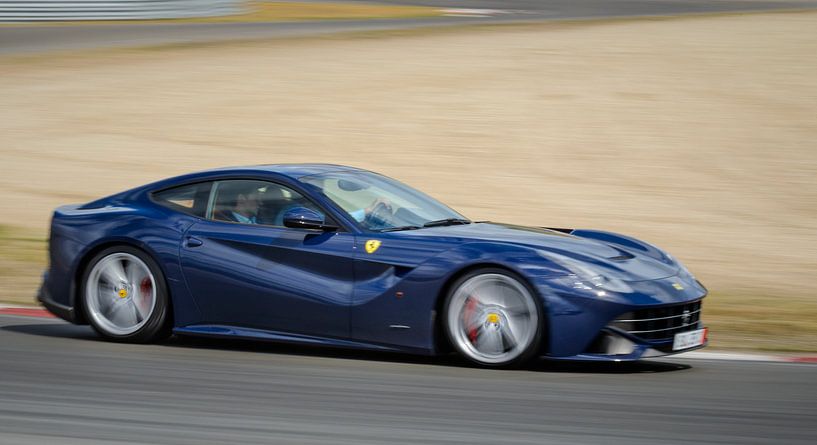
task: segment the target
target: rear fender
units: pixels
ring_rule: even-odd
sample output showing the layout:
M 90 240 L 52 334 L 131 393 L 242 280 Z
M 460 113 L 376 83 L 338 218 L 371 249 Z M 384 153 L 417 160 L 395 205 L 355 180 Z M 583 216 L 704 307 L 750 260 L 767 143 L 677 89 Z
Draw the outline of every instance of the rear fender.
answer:
M 75 206 L 66 206 L 58 209 L 53 217 L 50 251 L 51 264 L 45 285 L 48 295 L 55 303 L 74 309 L 77 303 L 81 277 L 89 261 L 101 250 L 113 245 L 122 244 L 141 249 L 156 260 L 165 275 L 173 304 L 176 326 L 201 322 L 200 312 L 184 283 L 178 257 L 183 235 L 193 222 L 191 217 L 149 206 L 123 207 L 109 207 L 83 210 Z M 77 321 L 82 322 L 79 310 Z

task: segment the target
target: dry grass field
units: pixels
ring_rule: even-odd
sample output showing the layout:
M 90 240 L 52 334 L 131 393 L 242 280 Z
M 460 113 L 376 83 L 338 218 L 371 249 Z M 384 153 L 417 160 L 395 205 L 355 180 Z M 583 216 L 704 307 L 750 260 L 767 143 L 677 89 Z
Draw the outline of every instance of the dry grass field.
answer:
M 445 201 L 471 218 L 565 227 L 600 228 L 634 235 L 668 249 L 683 261 L 712 291 L 704 306 L 716 347 L 817 351 L 817 89 L 817 13 L 787 13 L 579 23 L 361 35 L 204 46 L 154 48 L 0 59 L 0 191 L 0 300 L 31 302 L 43 263 L 43 249 L 50 209 L 62 203 L 80 202 L 170 175 L 216 166 L 286 162 L 337 162 L 373 169 L 408 182 Z

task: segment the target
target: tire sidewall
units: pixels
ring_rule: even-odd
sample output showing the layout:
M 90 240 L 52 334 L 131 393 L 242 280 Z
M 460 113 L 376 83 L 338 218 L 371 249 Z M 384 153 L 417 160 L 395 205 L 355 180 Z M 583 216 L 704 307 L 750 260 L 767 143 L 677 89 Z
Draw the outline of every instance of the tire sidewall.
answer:
M 164 275 L 157 262 L 149 255 L 140 249 L 125 245 L 118 245 L 109 247 L 97 253 L 87 264 L 83 271 L 80 288 L 80 299 L 85 318 L 92 327 L 102 336 L 108 339 L 122 342 L 143 343 L 163 338 L 169 334 L 170 314 L 170 300 Z M 98 325 L 88 310 L 87 293 L 88 279 L 93 268 L 104 258 L 115 253 L 125 253 L 133 255 L 143 261 L 153 276 L 156 287 L 156 301 L 153 311 L 148 318 L 147 322 L 136 331 L 125 335 L 118 335 L 110 333 Z
M 473 363 L 483 367 L 504 368 L 511 368 L 524 365 L 537 354 L 543 341 L 546 324 L 542 301 L 538 294 L 527 281 L 518 274 L 507 269 L 495 267 L 485 267 L 472 270 L 460 277 L 449 287 L 443 307 L 442 322 L 446 337 L 452 348 L 462 357 Z M 526 349 L 514 359 L 504 362 L 494 363 L 484 362 L 472 357 L 460 348 L 449 323 L 449 313 L 453 296 L 462 285 L 470 279 L 483 274 L 501 274 L 513 279 L 526 288 L 532 297 L 537 313 L 538 321 L 533 339 Z

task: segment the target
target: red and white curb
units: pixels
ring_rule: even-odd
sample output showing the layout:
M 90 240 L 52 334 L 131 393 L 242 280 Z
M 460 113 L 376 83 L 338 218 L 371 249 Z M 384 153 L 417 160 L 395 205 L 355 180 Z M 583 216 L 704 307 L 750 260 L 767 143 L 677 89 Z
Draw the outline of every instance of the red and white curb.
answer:
M 796 363 L 817 363 L 817 355 L 783 355 L 742 353 L 734 352 L 715 352 L 693 351 L 676 355 L 675 357 L 687 359 L 702 360 L 739 361 L 773 362 Z M 55 316 L 42 307 L 32 306 L 6 305 L 0 305 L 0 315 L 26 317 L 49 318 L 56 318 Z
M 42 307 L 34 306 L 0 305 L 0 315 L 7 315 L 28 317 L 47 318 L 56 318 L 55 316 Z

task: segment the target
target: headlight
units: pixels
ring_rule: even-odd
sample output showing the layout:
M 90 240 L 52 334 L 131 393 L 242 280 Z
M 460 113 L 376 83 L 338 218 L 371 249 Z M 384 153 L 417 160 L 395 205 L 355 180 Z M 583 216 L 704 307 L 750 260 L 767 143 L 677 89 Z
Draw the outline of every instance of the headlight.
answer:
M 561 283 L 563 286 L 586 292 L 591 292 L 597 296 L 602 297 L 606 295 L 607 291 L 623 293 L 631 292 L 632 288 L 622 280 L 608 276 L 603 273 L 596 270 L 584 263 L 562 255 L 555 255 L 543 252 L 540 255 L 554 261 L 568 271 L 568 275 L 554 279 L 554 281 Z
M 591 293 L 598 297 L 602 297 L 606 296 L 607 292 L 603 287 L 605 279 L 600 275 L 584 278 L 584 279 L 576 274 L 571 274 L 566 276 L 557 278 L 553 280 L 564 286 L 581 291 L 581 293 Z
M 585 275 L 573 273 L 569 275 L 555 279 L 564 285 L 576 290 L 591 292 L 600 297 L 606 296 L 607 291 L 622 293 L 627 293 L 633 290 L 628 284 L 621 280 L 612 278 L 599 274 L 589 275 Z
M 583 278 L 576 274 L 571 274 L 566 277 L 564 281 L 571 283 L 571 287 L 575 289 L 590 290 L 595 290 L 598 288 L 602 288 L 607 280 L 606 278 L 600 275 L 596 275 L 588 277 Z

